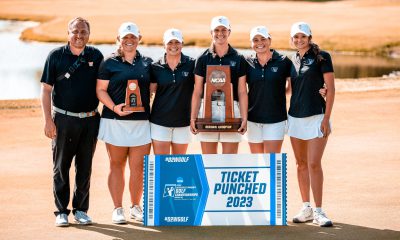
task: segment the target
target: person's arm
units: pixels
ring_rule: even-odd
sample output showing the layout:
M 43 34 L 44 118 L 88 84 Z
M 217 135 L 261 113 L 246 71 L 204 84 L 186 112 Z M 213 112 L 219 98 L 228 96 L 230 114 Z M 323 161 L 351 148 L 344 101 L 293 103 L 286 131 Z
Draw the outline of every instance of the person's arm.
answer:
M 238 81 L 238 90 L 239 104 L 242 121 L 240 128 L 237 130 L 242 134 L 244 134 L 247 130 L 247 126 L 248 106 L 248 98 L 246 82 L 246 76 L 241 76 Z
M 194 89 L 192 97 L 191 106 L 191 112 L 190 125 L 190 129 L 193 134 L 197 134 L 198 133 L 195 125 L 195 122 L 197 118 L 199 112 L 201 97 L 203 90 L 203 82 L 204 78 L 198 75 L 195 75 L 195 82 Z
M 41 99 L 42 111 L 45 123 L 44 130 L 45 135 L 49 138 L 54 139 L 56 136 L 56 127 L 52 117 L 51 110 L 51 95 L 53 87 L 53 86 L 50 85 L 45 83 L 42 83 L 41 88 Z
M 113 111 L 120 116 L 125 116 L 131 114 L 128 112 L 123 112 L 122 109 L 125 105 L 125 103 L 123 103 L 116 105 L 115 104 L 109 95 L 107 91 L 109 80 L 97 79 L 96 90 L 96 94 L 100 102 L 102 102 L 105 106 Z
M 321 124 L 321 133 L 322 131 L 324 137 L 328 137 L 331 132 L 329 122 L 331 115 L 332 112 L 335 95 L 335 91 L 334 74 L 333 72 L 328 72 L 323 74 L 325 85 L 326 83 L 326 88 L 328 89 L 326 93 L 326 108 L 323 120 Z

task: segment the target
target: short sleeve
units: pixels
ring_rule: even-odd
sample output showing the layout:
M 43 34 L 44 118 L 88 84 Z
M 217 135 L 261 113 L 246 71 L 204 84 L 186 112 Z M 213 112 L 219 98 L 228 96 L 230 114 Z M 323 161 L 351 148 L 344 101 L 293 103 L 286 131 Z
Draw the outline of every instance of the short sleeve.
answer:
M 334 72 L 332 60 L 330 54 L 326 52 L 321 52 L 321 56 L 322 55 L 324 59 L 321 62 L 321 72 L 323 73 Z
M 54 57 L 55 52 L 51 52 L 48 56 L 45 63 L 41 79 L 41 82 L 44 83 L 48 84 L 52 86 L 54 85 L 56 77 L 56 71 Z
M 241 77 L 246 75 L 246 60 L 244 56 L 242 55 L 240 55 L 240 60 L 239 71 L 238 76 Z
M 103 60 L 100 64 L 98 74 L 98 79 L 106 80 L 110 80 L 111 78 L 111 73 L 108 67 L 108 63 L 109 59 L 105 59 L 107 60 Z
M 205 76 L 206 78 L 206 65 L 205 56 L 203 55 L 196 60 L 194 72 L 195 74 L 204 78 Z

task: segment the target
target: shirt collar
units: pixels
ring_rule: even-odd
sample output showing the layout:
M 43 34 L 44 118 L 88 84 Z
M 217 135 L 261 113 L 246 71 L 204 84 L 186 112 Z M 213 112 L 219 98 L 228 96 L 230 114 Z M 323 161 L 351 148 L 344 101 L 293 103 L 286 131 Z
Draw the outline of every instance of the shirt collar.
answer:
M 181 54 L 180 63 L 179 61 L 178 66 L 187 62 L 189 57 L 185 55 L 182 52 Z M 166 52 L 163 57 L 160 58 L 159 63 L 162 65 L 168 65 L 166 59 Z
M 70 47 L 69 43 L 65 45 L 64 48 L 65 53 L 70 55 L 74 55 L 71 50 Z M 86 49 L 86 45 L 84 49 L 79 56 L 84 56 L 85 51 Z

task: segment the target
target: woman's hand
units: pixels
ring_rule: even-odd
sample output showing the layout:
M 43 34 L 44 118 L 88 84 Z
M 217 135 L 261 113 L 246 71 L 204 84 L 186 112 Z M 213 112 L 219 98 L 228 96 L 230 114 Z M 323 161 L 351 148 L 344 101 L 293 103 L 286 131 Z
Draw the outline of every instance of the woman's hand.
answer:
M 330 125 L 329 123 L 329 119 L 325 119 L 325 117 L 321 123 L 320 129 L 323 134 L 323 137 L 326 138 L 330 135 L 331 131 Z
M 247 120 L 242 120 L 240 128 L 238 130 L 239 133 L 243 135 L 246 133 L 247 129 Z
M 133 112 L 125 112 L 123 111 L 123 107 L 125 107 L 125 103 L 120 103 L 122 104 L 115 105 L 112 110 L 117 114 L 120 116 L 126 116 L 132 113 Z
M 195 134 L 198 134 L 198 131 L 195 124 L 196 119 L 191 119 L 190 122 L 190 130 L 193 134 L 197 135 Z

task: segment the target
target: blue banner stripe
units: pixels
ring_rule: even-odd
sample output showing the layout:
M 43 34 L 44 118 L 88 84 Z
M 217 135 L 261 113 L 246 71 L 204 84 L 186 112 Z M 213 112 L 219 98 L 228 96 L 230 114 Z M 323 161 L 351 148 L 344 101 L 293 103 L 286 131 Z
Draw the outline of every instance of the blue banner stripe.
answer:
M 197 167 L 198 175 L 200 180 L 201 186 L 202 191 L 201 192 L 200 200 L 196 214 L 194 225 L 200 226 L 202 222 L 203 217 L 205 208 L 206 206 L 209 193 L 209 187 L 208 182 L 205 171 L 204 165 L 201 154 L 196 154 L 198 155 L 194 155 Z
M 160 190 L 160 183 L 161 179 L 160 172 L 160 161 L 161 156 L 159 155 L 155 155 L 155 174 L 154 172 L 155 178 L 155 184 L 154 207 L 154 225 L 156 226 L 160 224 L 159 214 L 160 208 L 160 200 L 159 198 L 162 193 Z
M 283 165 L 282 170 L 283 174 L 282 181 L 283 194 L 282 192 L 283 206 L 283 211 L 282 209 L 283 214 L 282 221 L 283 221 L 283 225 L 287 225 L 287 186 L 287 175 L 286 177 L 287 171 L 287 155 L 285 152 L 282 157 L 283 159 L 282 161 Z
M 270 155 L 270 164 L 271 168 L 270 175 L 271 179 L 270 180 L 270 209 L 271 213 L 270 222 L 271 225 L 275 225 L 276 223 L 276 198 L 275 194 L 276 188 L 276 180 L 275 182 L 276 174 L 276 160 L 275 155 L 276 154 L 272 153 Z

